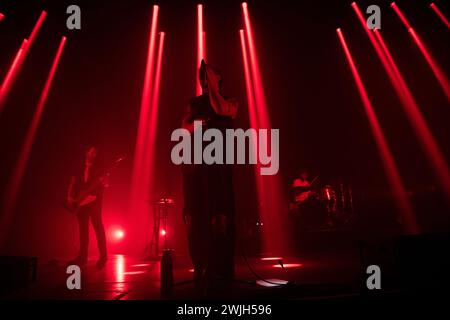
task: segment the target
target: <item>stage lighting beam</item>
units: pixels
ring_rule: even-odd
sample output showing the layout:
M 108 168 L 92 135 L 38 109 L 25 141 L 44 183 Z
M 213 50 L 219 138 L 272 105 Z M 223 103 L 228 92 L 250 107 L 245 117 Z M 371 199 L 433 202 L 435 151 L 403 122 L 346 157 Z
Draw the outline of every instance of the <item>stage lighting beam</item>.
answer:
M 158 125 L 159 97 L 160 86 L 163 54 L 165 34 L 164 32 L 159 32 L 159 38 L 158 53 L 156 61 L 156 66 L 154 80 L 154 86 L 152 92 L 151 103 L 148 128 L 147 129 L 147 136 L 146 140 L 147 142 L 145 153 L 145 162 L 149 169 L 146 178 L 149 182 L 148 188 L 148 192 L 152 193 L 151 192 L 153 186 L 149 184 L 153 181 L 153 176 L 152 176 L 154 168 L 156 140 L 157 129 Z
M 253 86 L 251 77 L 249 65 L 247 48 L 245 38 L 244 30 L 241 29 L 239 32 L 240 35 L 240 39 L 242 54 L 244 71 L 246 88 L 247 98 L 247 102 L 249 110 L 249 115 L 251 128 L 258 129 L 257 113 L 255 103 L 255 99 L 253 90 Z M 253 151 L 256 152 L 256 149 Z
M 392 1 L 391 6 L 396 13 L 399 17 L 402 22 L 406 27 L 408 29 L 412 28 L 409 22 L 402 12 L 399 9 L 395 2 L 393 2 Z
M 164 48 L 165 32 L 159 32 L 159 39 L 158 54 L 156 64 L 155 78 L 151 104 L 152 112 L 150 117 L 151 121 L 150 127 L 153 133 L 150 134 L 150 138 L 152 139 L 156 138 L 154 136 L 156 133 L 156 128 L 158 112 L 159 95 L 161 80 L 163 52 Z
M 450 84 L 448 79 L 445 74 L 442 70 L 440 66 L 426 47 L 422 41 L 413 28 L 410 28 L 409 31 L 410 34 L 414 40 L 418 47 L 428 64 L 438 81 L 448 100 L 450 103 Z
M 140 113 L 136 140 L 134 160 L 132 176 L 131 193 L 130 203 L 132 212 L 139 215 L 145 210 L 148 193 L 148 187 L 149 181 L 147 181 L 149 170 L 150 170 L 146 161 L 146 149 L 148 146 L 147 136 L 151 104 L 151 93 L 153 84 L 155 47 L 156 37 L 156 33 L 158 22 L 159 7 L 155 5 L 153 7 L 148 46 L 145 74 L 140 109 Z
M 253 32 L 247 3 L 243 2 L 242 5 L 245 27 L 245 35 L 247 36 L 248 50 L 250 60 L 251 74 L 253 82 L 254 91 L 255 99 L 257 110 L 258 122 L 258 126 L 261 128 L 267 129 L 271 127 L 270 119 L 268 115 L 267 107 L 261 75 L 258 56 L 256 50 L 254 40 Z
M 450 170 L 443 154 L 427 124 L 415 100 L 412 95 L 395 62 L 379 30 L 374 30 L 374 33 L 384 52 L 391 62 L 391 66 L 395 73 L 400 86 L 404 90 L 399 95 L 401 99 L 404 110 L 413 128 L 417 138 L 420 143 L 422 148 L 428 159 L 434 172 L 436 178 L 441 185 L 442 189 L 446 196 L 446 198 L 450 200 Z
M 47 15 L 47 13 L 46 11 L 42 11 L 28 39 L 29 45 L 28 44 L 28 49 L 30 49 L 43 23 Z
M 354 1 L 352 6 L 362 26 L 369 38 L 377 54 L 380 59 L 387 74 L 400 100 L 404 111 L 415 132 L 416 136 L 430 163 L 437 180 L 441 185 L 443 191 L 448 199 L 450 199 L 450 171 L 442 153 L 425 120 L 403 77 L 400 72 L 388 48 L 381 35 L 381 33 L 378 29 L 371 30 L 367 27 L 365 19 L 361 11 Z
M 1 116 L 5 103 L 5 101 L 10 90 L 10 88 L 14 78 L 18 71 L 20 62 L 24 53 L 27 43 L 27 39 L 24 39 L 6 75 L 4 79 L 0 88 L 0 114 Z
M 9 227 L 9 221 L 15 207 L 20 189 L 31 152 L 33 144 L 40 122 L 42 115 L 54 78 L 66 41 L 66 37 L 62 37 L 58 49 L 54 58 L 42 92 L 33 116 L 32 121 L 26 133 L 24 142 L 21 148 L 18 160 L 13 169 L 11 178 L 8 185 L 4 202 L 4 207 L 1 225 L 0 225 L 3 230 L 2 234 L 6 235 Z
M 157 28 L 158 30 L 159 7 L 154 4 L 149 35 L 145 74 L 138 127 L 132 175 L 129 203 L 130 216 L 132 216 L 132 227 L 135 232 L 127 238 L 133 238 L 134 246 L 136 248 L 144 244 L 147 241 L 146 226 L 148 222 L 149 200 L 152 196 L 152 184 L 154 172 L 156 133 L 157 124 L 158 106 L 162 56 L 163 51 L 165 32 L 159 32 L 159 48 L 157 43 L 158 37 Z
M 202 95 L 202 90 L 200 82 L 198 80 L 198 71 L 200 67 L 202 58 L 206 60 L 205 50 L 206 51 L 205 35 L 204 30 L 203 8 L 203 4 L 198 4 L 197 7 L 197 60 L 195 76 L 196 90 L 197 95 Z
M 257 174 L 256 180 L 258 197 L 258 207 L 260 216 L 260 220 L 264 222 L 262 241 L 264 250 L 275 253 L 279 250 L 285 249 L 287 244 L 287 238 L 283 226 L 285 223 L 284 219 L 279 219 L 288 213 L 283 212 L 284 204 L 282 197 L 280 177 L 278 175 L 272 176 L 261 176 L 258 171 L 254 173 Z M 246 40 L 251 81 L 253 88 L 250 99 L 253 95 L 255 108 L 257 126 L 258 130 L 265 129 L 271 130 L 271 122 L 268 111 L 264 89 L 252 27 L 247 2 L 242 3 L 242 10 L 244 22 L 244 30 L 243 35 Z M 250 118 L 254 117 L 250 109 Z M 249 108 L 253 107 L 251 102 Z M 259 148 L 264 147 L 260 145 Z
M 21 48 L 12 63 L 7 74 L 2 83 L 0 90 L 0 116 L 1 116 L 5 103 L 10 91 L 13 84 L 19 72 L 28 52 L 30 49 L 47 15 L 46 11 L 42 11 L 40 15 L 31 32 L 29 37 L 22 42 Z
M 432 3 L 431 2 L 430 7 L 436 14 L 445 25 L 446 25 L 447 29 L 450 29 L 450 23 L 448 19 L 447 18 L 437 6 L 436 4 Z
M 244 72 L 246 88 L 248 109 L 249 115 L 250 124 L 251 128 L 257 130 L 258 128 L 257 112 L 256 108 L 251 75 L 249 64 L 249 60 L 245 36 L 245 31 L 242 29 L 239 31 L 242 54 Z M 260 199 L 264 197 L 263 189 L 261 189 L 263 184 L 262 179 L 260 175 L 260 166 L 257 162 L 254 166 L 254 170 L 255 182 L 257 194 L 257 199 Z M 253 145 L 252 152 L 256 160 L 257 152 L 257 146 Z M 257 201 L 258 212 L 261 212 L 261 201 Z
M 345 39 L 342 30 L 338 27 L 337 32 L 338 36 L 346 57 L 361 98 L 370 126 L 373 135 L 386 173 L 387 178 L 401 216 L 406 232 L 410 234 L 415 234 L 418 232 L 418 228 L 417 224 L 410 201 L 391 152 L 379 122 L 360 75 Z
M 396 4 L 393 2 L 391 6 L 400 19 L 404 24 L 407 30 L 422 54 L 436 78 L 437 78 L 439 84 L 447 97 L 448 101 L 450 101 L 450 83 L 442 69 L 436 61 L 432 55 L 418 35 L 414 29 L 407 20 L 404 14 Z

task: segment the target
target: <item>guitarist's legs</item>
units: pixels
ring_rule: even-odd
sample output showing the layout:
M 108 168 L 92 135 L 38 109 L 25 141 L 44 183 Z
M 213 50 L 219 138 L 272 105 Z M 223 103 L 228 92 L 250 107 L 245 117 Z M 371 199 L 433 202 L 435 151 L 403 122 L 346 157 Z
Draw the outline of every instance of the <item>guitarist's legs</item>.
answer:
M 101 206 L 94 206 L 92 209 L 90 217 L 91 217 L 91 222 L 93 226 L 96 235 L 100 257 L 99 261 L 98 262 L 98 266 L 101 267 L 103 266 L 107 259 L 106 239 L 105 235 L 104 224 L 103 226 L 102 215 Z
M 77 215 L 79 226 L 79 231 L 80 249 L 79 254 L 77 259 L 80 263 L 84 263 L 87 262 L 88 255 L 89 233 L 89 211 L 84 209 L 85 208 L 80 208 Z

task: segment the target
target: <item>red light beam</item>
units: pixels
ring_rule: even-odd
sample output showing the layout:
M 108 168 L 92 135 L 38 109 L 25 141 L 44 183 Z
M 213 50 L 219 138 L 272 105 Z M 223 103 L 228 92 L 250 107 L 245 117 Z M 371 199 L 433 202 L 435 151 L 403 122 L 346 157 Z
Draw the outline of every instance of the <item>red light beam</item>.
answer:
M 153 130 L 153 134 L 149 134 L 152 139 L 156 133 L 156 123 L 158 112 L 159 95 L 161 78 L 162 64 L 163 52 L 164 48 L 165 32 L 160 32 L 159 42 L 158 53 L 156 64 L 155 79 L 153 91 L 152 102 L 151 107 L 152 105 L 152 113 L 150 118 L 152 122 L 149 127 Z
M 144 241 L 145 236 L 142 227 L 144 223 L 148 207 L 147 202 L 149 195 L 149 191 L 151 170 L 149 157 L 152 155 L 148 148 L 150 148 L 149 136 L 148 131 L 150 130 L 149 126 L 151 122 L 152 105 L 152 91 L 154 83 L 155 54 L 156 48 L 156 42 L 159 11 L 159 7 L 154 4 L 150 26 L 150 31 L 148 41 L 148 47 L 145 74 L 140 109 L 140 113 L 137 132 L 130 193 L 129 204 L 130 212 L 133 216 L 133 227 L 136 231 L 133 235 L 135 242 L 139 242 Z
M 429 50 L 426 47 L 418 35 L 408 22 L 399 7 L 394 3 L 392 3 L 392 7 L 401 20 L 404 24 L 420 51 L 424 57 L 428 64 L 438 81 L 448 100 L 450 101 L 450 84 L 445 74 L 442 69 L 433 57 Z
M 448 79 L 443 71 L 439 65 L 429 51 L 425 46 L 413 28 L 410 28 L 409 31 L 410 34 L 414 40 L 429 66 L 432 70 L 439 83 L 447 98 L 450 102 L 450 84 Z
M 13 84 L 20 70 L 25 58 L 33 43 L 42 25 L 47 14 L 45 11 L 42 11 L 28 39 L 24 40 L 22 44 L 21 49 L 17 55 L 9 69 L 8 73 L 3 81 L 0 91 L 0 115 L 1 115 L 5 102 Z
M 257 184 L 259 215 L 264 223 L 262 240 L 265 250 L 276 252 L 285 249 L 287 245 L 287 235 L 283 226 L 287 222 L 283 219 L 279 218 L 284 215 L 284 201 L 282 195 L 280 178 L 278 175 L 270 176 L 262 176 L 260 172 L 255 172 Z M 257 126 L 259 130 L 264 129 L 271 130 L 271 122 L 268 111 L 264 89 L 256 47 L 247 3 L 243 2 L 242 7 L 245 30 L 242 35 L 246 36 L 248 52 L 251 80 L 253 87 L 252 96 L 254 97 L 256 114 L 254 117 L 250 109 L 250 116 L 256 118 Z M 263 145 L 264 141 L 259 140 L 259 149 L 266 148 L 270 150 L 270 145 Z M 256 168 L 262 167 L 259 163 Z M 251 81 L 246 81 L 248 85 Z M 253 108 L 250 103 L 249 108 Z
M 51 87 L 55 75 L 66 41 L 66 37 L 62 37 L 62 38 L 43 89 L 33 116 L 32 121 L 26 133 L 25 138 L 19 156 L 18 160 L 13 170 L 11 178 L 8 186 L 4 203 L 5 202 L 2 220 L 0 225 L 3 230 L 2 234 L 6 236 L 9 225 L 9 220 L 16 204 L 17 198 L 22 182 L 32 148 L 34 140 Z
M 204 31 L 203 12 L 203 5 L 198 3 L 197 8 L 197 56 L 196 73 L 195 71 L 196 78 L 195 76 L 197 86 L 196 87 L 196 92 L 197 96 L 202 94 L 202 90 L 200 82 L 198 80 L 198 71 L 200 67 L 202 59 L 206 59 L 206 55 L 205 54 L 206 50 L 205 35 Z
M 387 74 L 399 98 L 404 111 L 408 119 L 412 126 L 417 138 L 421 145 L 431 165 L 437 179 L 440 183 L 445 194 L 450 200 L 450 173 L 448 167 L 440 149 L 436 142 L 423 117 L 418 106 L 413 97 L 394 60 L 381 35 L 380 31 L 376 29 L 372 31 L 367 27 L 365 19 L 361 11 L 354 1 L 352 6 L 362 26 L 374 47 L 377 54 L 380 59 Z
M 0 23 L 5 17 L 5 15 L 1 13 L 0 14 Z
M 267 129 L 271 127 L 270 119 L 267 113 L 267 108 L 263 85 L 261 75 L 258 58 L 256 51 L 251 23 L 247 3 L 243 2 L 242 5 L 245 27 L 246 34 L 248 42 L 248 49 L 250 60 L 251 74 L 253 81 L 255 100 L 257 108 L 258 126 L 261 128 Z
M 25 48 L 27 44 L 27 39 L 23 40 L 22 44 L 17 53 L 4 79 L 0 88 L 0 114 L 1 116 L 3 110 L 5 101 L 8 94 L 10 90 L 10 88 L 14 78 L 18 71 L 19 65 L 20 62 L 24 53 Z
M 245 37 L 245 31 L 242 29 L 239 31 L 242 54 L 244 71 L 246 88 L 247 98 L 247 102 L 249 110 L 249 114 L 250 126 L 254 129 L 258 129 L 257 110 L 256 111 L 255 99 L 253 89 L 253 85 L 250 71 L 248 55 Z M 262 180 L 260 174 L 260 166 L 257 161 L 257 163 L 254 167 L 254 172 L 257 191 L 258 198 L 263 197 L 262 184 Z M 257 146 L 253 145 L 252 151 L 255 159 L 257 159 Z M 261 211 L 260 202 L 258 200 L 258 210 Z
M 45 19 L 47 15 L 47 13 L 46 11 L 42 11 L 28 39 L 29 42 L 28 49 L 30 49 Z
M 374 137 L 387 178 L 398 208 L 405 225 L 405 231 L 408 233 L 418 233 L 418 228 L 408 196 L 392 154 L 389 148 L 375 112 L 354 61 L 343 34 L 341 30 L 337 29 L 338 36 L 345 54 L 357 87 L 367 116 L 368 118 L 371 130 Z
M 403 91 L 399 93 L 404 110 L 425 153 L 437 179 L 440 183 L 443 191 L 447 195 L 447 199 L 450 199 L 450 171 L 446 161 L 422 114 L 406 83 L 399 71 L 397 66 L 379 30 L 373 30 L 385 54 L 391 62 L 391 66 L 395 73 L 399 84 Z
M 207 57 L 206 50 L 206 33 L 204 30 L 202 34 L 203 38 L 203 56 L 206 61 L 206 55 Z
M 153 86 L 151 105 L 149 120 L 149 124 L 147 130 L 147 137 L 146 139 L 147 143 L 145 153 L 145 163 L 149 166 L 148 176 L 147 178 L 149 182 L 153 181 L 152 176 L 153 171 L 154 167 L 154 163 L 156 142 L 156 134 L 158 125 L 157 118 L 158 120 L 159 100 L 159 96 L 161 77 L 162 62 L 164 45 L 165 33 L 160 31 L 159 36 L 159 42 L 154 81 L 154 88 Z M 150 194 L 153 186 L 149 184 L 149 192 Z
M 149 114 L 151 105 L 151 90 L 153 82 L 154 57 L 155 53 L 156 29 L 157 29 L 158 15 L 159 8 L 155 5 L 153 8 L 150 33 L 146 67 L 143 91 L 141 101 L 141 107 L 136 144 L 133 172 L 132 193 L 132 197 L 136 196 L 139 198 L 138 194 L 142 194 L 146 191 L 141 189 L 144 187 L 143 174 L 146 170 L 144 162 L 144 155 L 145 153 Z M 144 199 L 134 199 L 132 203 L 142 202 Z M 140 189 L 143 192 L 139 192 Z
M 241 29 L 239 32 L 240 36 L 240 40 L 242 52 L 243 63 L 245 79 L 247 98 L 247 102 L 249 110 L 250 124 L 253 129 L 258 129 L 257 113 L 256 109 L 255 100 L 253 89 L 252 79 L 251 77 L 249 65 L 247 48 L 245 39 L 244 30 Z
M 393 2 L 392 1 L 391 6 L 396 13 L 399 17 L 402 22 L 406 27 L 407 29 L 411 28 L 411 26 L 409 22 L 404 15 L 399 9 L 395 2 Z
M 450 29 L 450 23 L 449 21 L 439 8 L 433 3 L 432 4 L 431 2 L 430 7 L 436 14 L 444 24 L 445 24 L 448 29 Z
M 287 264 L 282 264 L 284 265 L 276 264 L 272 265 L 273 268 L 281 268 L 285 269 L 292 268 L 298 268 L 303 266 L 303 264 L 297 263 L 289 263 Z

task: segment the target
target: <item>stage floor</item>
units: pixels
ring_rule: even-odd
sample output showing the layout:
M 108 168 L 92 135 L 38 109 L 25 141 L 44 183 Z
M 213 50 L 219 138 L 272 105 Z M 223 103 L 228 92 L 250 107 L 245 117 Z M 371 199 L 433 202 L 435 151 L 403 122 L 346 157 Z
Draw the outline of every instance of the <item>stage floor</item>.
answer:
M 360 271 L 359 258 L 356 250 L 348 250 L 344 252 L 332 252 L 308 254 L 301 254 L 282 258 L 284 270 L 276 260 L 264 260 L 258 257 L 247 258 L 248 265 L 243 257 L 236 257 L 236 276 L 230 291 L 224 298 L 243 299 L 309 299 L 357 294 Z M 45 299 L 72 300 L 76 299 L 87 300 L 146 300 L 161 299 L 160 292 L 160 262 L 141 259 L 125 255 L 112 255 L 103 269 L 97 270 L 94 256 L 82 270 L 82 281 L 80 290 L 68 290 L 66 284 L 66 263 L 62 261 L 39 261 L 37 281 L 25 289 L 19 289 L 5 296 L 6 299 Z M 189 281 L 193 275 L 193 270 L 188 257 L 175 255 L 173 259 L 175 284 L 172 299 L 193 299 L 206 298 L 199 295 L 193 283 Z M 249 270 L 248 263 L 257 275 L 265 279 L 277 279 L 293 281 L 295 285 L 283 287 L 267 287 L 268 283 L 261 282 L 267 286 L 254 283 L 259 279 Z

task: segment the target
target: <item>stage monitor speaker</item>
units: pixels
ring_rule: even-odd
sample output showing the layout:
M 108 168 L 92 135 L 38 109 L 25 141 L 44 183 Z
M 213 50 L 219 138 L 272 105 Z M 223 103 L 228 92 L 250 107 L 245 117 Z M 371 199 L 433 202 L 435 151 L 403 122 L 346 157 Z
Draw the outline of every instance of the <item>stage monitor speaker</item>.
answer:
M 0 256 L 0 295 L 3 295 L 17 289 L 26 287 L 30 284 L 36 281 L 37 277 L 37 257 L 9 256 Z

